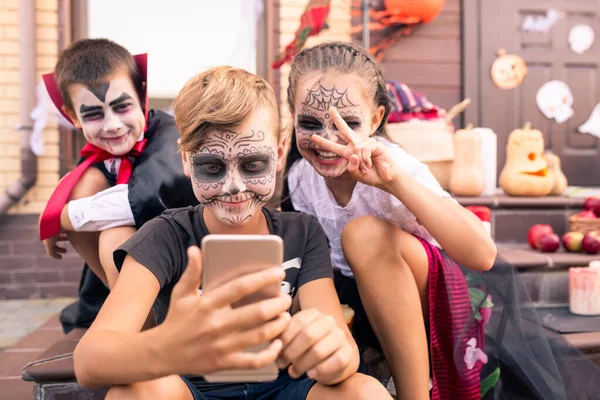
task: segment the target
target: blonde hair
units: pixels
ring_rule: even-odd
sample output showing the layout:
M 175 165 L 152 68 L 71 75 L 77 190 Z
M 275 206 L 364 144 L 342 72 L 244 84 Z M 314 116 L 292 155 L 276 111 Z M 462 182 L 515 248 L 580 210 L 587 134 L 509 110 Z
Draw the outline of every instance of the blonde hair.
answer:
M 176 97 L 173 104 L 175 122 L 180 133 L 181 138 L 179 146 L 180 151 L 193 151 L 199 148 L 206 137 L 207 133 L 214 130 L 225 131 L 234 131 L 258 106 L 265 106 L 273 111 L 273 121 L 276 134 L 279 135 L 279 119 L 277 102 L 274 90 L 265 80 L 245 70 L 226 66 L 212 68 L 190 79 Z

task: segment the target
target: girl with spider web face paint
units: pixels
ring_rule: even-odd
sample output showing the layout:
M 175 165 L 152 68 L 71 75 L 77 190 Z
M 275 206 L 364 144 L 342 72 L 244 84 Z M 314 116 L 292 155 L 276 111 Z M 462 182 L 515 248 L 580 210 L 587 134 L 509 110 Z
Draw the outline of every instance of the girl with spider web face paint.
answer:
M 267 203 L 274 193 L 276 181 L 276 156 L 277 146 L 275 135 L 266 135 L 263 131 L 250 129 L 245 130 L 243 126 L 240 132 L 213 132 L 197 151 L 189 157 L 189 168 L 196 196 L 205 207 L 211 211 L 218 220 L 227 225 L 242 225 L 249 221 Z
M 340 134 L 329 112 L 330 107 L 335 107 L 346 122 L 361 140 L 367 139 L 370 134 L 370 125 L 366 119 L 371 113 L 368 103 L 359 89 L 359 85 L 344 85 L 344 80 L 334 74 L 326 74 L 317 79 L 309 80 L 303 84 L 306 96 L 298 100 L 299 104 L 296 122 L 297 145 L 300 153 L 313 167 L 322 176 L 328 178 L 337 178 L 347 170 L 347 162 L 344 158 L 320 148 L 310 139 L 314 134 L 339 144 L 347 144 L 346 140 Z

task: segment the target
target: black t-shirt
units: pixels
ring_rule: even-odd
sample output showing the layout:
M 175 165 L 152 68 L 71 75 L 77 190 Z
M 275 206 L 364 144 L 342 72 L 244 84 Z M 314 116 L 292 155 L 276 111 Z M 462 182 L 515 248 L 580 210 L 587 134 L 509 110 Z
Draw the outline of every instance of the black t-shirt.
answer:
M 192 245 L 200 246 L 202 238 L 209 233 L 203 218 L 203 206 L 196 206 L 169 210 L 145 224 L 124 244 L 113 255 L 119 271 L 127 254 L 146 267 L 156 276 L 161 288 L 154 305 L 154 311 L 158 324 L 162 323 L 167 313 L 172 289 L 183 273 L 187 265 L 187 248 Z M 299 287 L 311 281 L 322 278 L 332 278 L 333 274 L 327 238 L 316 218 L 307 214 L 295 212 L 282 212 L 263 207 L 270 234 L 281 236 L 284 246 L 284 260 L 283 267 L 287 271 L 281 289 L 294 297 Z

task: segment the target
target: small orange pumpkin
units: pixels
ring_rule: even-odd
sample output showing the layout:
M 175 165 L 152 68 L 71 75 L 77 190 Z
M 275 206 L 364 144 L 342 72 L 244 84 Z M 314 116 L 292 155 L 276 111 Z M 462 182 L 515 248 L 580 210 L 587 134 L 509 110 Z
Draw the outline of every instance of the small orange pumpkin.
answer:
M 538 197 L 545 196 L 551 193 L 554 185 L 554 176 L 549 172 L 547 163 L 544 157 L 544 140 L 543 135 L 539 130 L 531 129 L 531 123 L 528 121 L 522 129 L 515 129 L 510 133 L 506 149 L 507 158 L 499 180 L 500 186 L 508 195 L 517 196 L 533 196 Z
M 416 1 L 412 0 L 384 0 L 384 5 L 387 12 L 391 15 L 406 21 L 408 19 L 414 18 L 418 22 L 428 23 L 437 17 L 441 12 L 445 4 L 445 0 L 420 0 Z

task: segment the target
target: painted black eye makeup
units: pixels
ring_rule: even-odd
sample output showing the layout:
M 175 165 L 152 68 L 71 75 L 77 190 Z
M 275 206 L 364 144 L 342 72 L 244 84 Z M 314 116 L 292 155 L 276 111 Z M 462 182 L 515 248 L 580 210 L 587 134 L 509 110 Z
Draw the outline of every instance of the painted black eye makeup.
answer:
M 271 173 L 271 166 L 272 158 L 270 154 L 266 152 L 260 152 L 247 155 L 241 157 L 238 162 L 238 166 L 240 174 L 243 178 L 257 178 L 262 177 Z
M 219 156 L 211 154 L 193 154 L 190 158 L 192 173 L 196 180 L 201 183 L 208 183 L 217 182 L 225 178 L 227 171 L 227 165 L 223 158 Z
M 323 129 L 323 125 L 322 121 L 312 116 L 308 115 L 299 115 L 298 118 L 298 127 L 309 131 L 318 131 Z
M 359 129 L 361 126 L 361 119 L 357 117 L 343 117 L 343 121 L 344 120 L 348 126 L 348 127 L 354 130 Z M 331 120 L 329 125 L 329 129 L 334 130 L 338 130 L 338 129 L 334 122 Z

